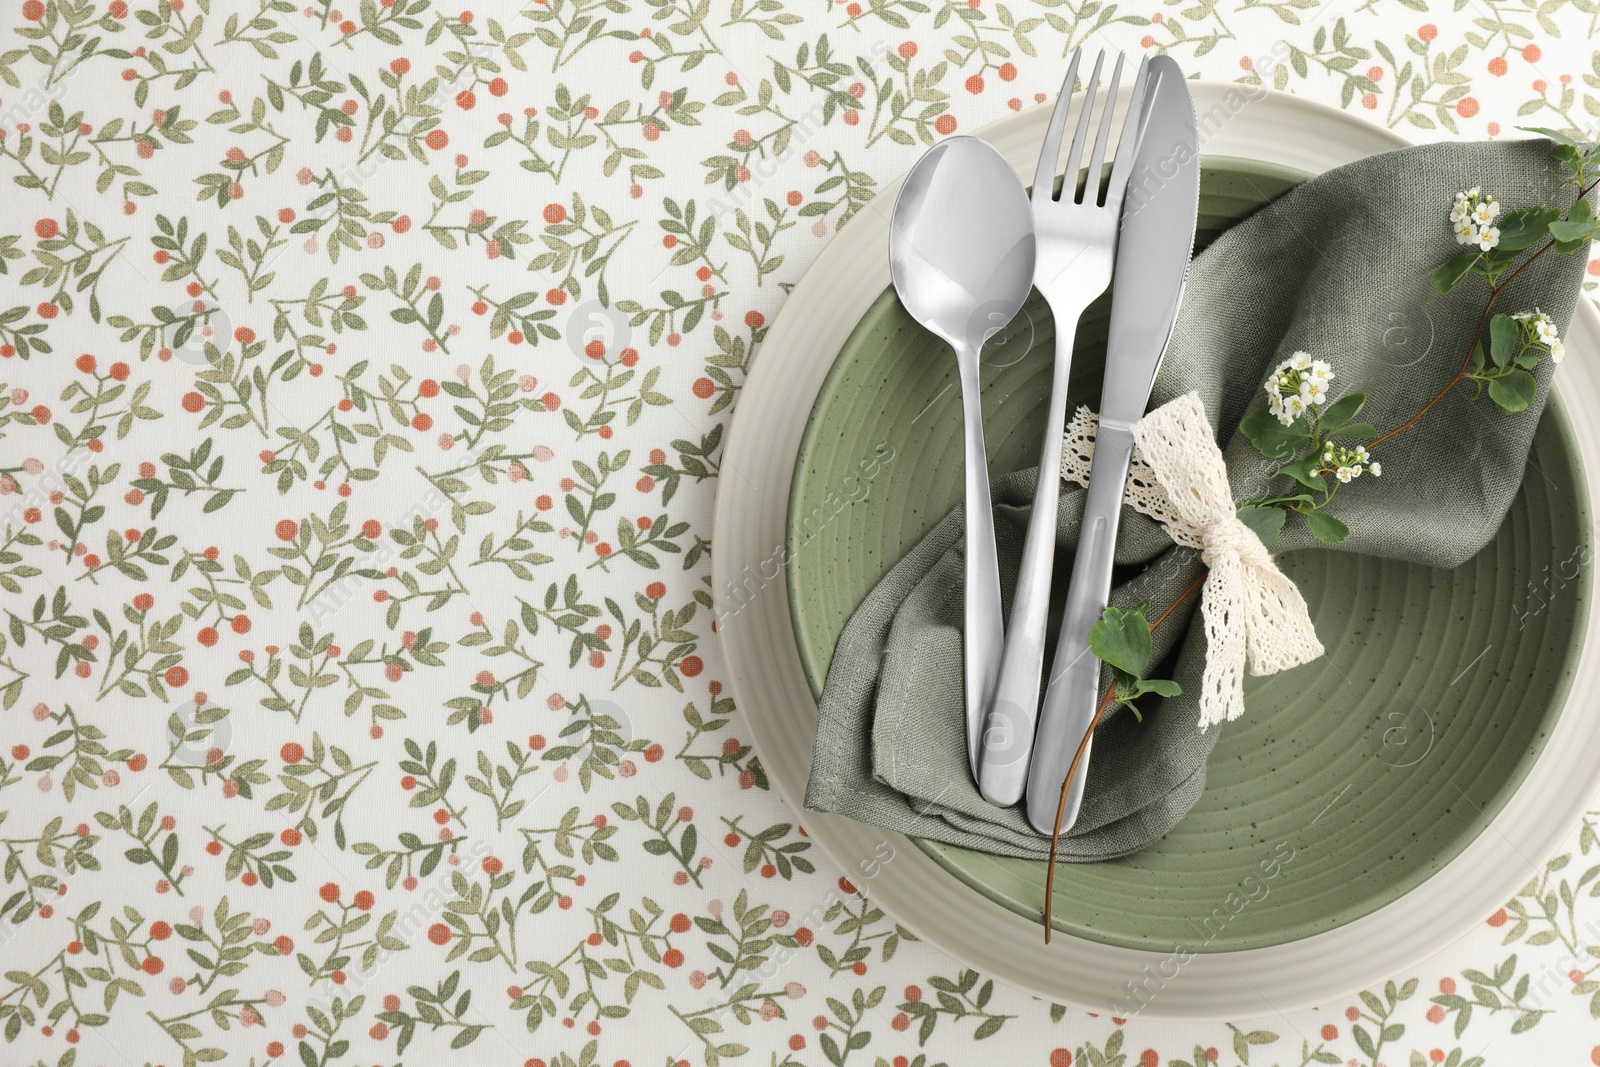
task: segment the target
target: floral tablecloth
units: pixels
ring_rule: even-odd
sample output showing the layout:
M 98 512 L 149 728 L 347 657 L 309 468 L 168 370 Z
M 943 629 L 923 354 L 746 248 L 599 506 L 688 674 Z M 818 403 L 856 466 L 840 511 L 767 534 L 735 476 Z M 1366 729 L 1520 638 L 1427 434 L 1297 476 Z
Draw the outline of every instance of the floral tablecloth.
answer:
M 652 1064 L 1600 1064 L 1600 811 L 1478 932 L 1413 973 L 1321 1009 L 1203 1025 L 1096 1017 L 1027 997 L 947 960 L 903 931 L 819 854 L 772 791 L 726 692 L 709 607 L 709 523 L 725 426 L 769 321 L 815 252 L 928 144 L 1051 96 L 1074 45 L 1169 52 L 1201 76 L 1273 84 L 1422 138 L 1505 136 L 1518 122 L 1588 130 L 1600 113 L 1595 0 L 1081 0 L 570 0 L 450 5 L 431 0 L 10 0 L 0 35 L 0 588 L 0 1028 L 4 1063 L 29 1064 Z

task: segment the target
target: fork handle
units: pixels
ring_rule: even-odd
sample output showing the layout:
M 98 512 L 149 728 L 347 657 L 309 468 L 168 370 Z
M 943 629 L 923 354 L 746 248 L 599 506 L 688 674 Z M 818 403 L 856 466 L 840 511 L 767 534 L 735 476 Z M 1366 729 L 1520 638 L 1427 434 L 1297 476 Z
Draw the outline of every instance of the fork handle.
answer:
M 1021 800 L 1034 738 L 1045 644 L 1056 532 L 1068 383 L 1074 340 L 1072 329 L 1058 329 L 1056 334 L 1054 372 L 1037 480 L 998 679 L 986 719 L 979 769 L 980 792 L 986 801 L 1001 806 L 1011 806 Z
M 1027 813 L 1030 824 L 1041 833 L 1052 833 L 1064 780 L 1078 747 L 1094 720 L 1102 662 L 1088 648 L 1088 635 L 1101 617 L 1109 599 L 1122 500 L 1131 463 L 1134 441 L 1130 425 L 1101 422 L 1097 431 L 1094 456 L 1080 536 L 1051 677 L 1043 699 L 1027 783 Z M 1086 741 L 1069 791 L 1061 822 L 1063 833 L 1074 825 L 1081 806 L 1091 747 Z
M 976 781 L 983 719 L 992 692 L 1002 649 L 1004 626 L 983 423 L 978 351 L 957 353 L 963 408 L 965 495 L 964 518 L 964 703 L 970 772 Z

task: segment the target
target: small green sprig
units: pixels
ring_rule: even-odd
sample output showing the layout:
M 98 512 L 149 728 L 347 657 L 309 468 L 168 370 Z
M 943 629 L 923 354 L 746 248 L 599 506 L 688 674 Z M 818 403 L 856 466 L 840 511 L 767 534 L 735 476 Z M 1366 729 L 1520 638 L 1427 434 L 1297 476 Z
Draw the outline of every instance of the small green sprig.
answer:
M 1562 353 L 1562 343 L 1552 322 L 1538 309 L 1513 315 L 1495 314 L 1490 321 L 1487 355 L 1481 342 L 1473 347 L 1466 376 L 1475 383 L 1474 399 L 1486 390 L 1495 404 L 1507 413 L 1520 413 L 1531 404 L 1537 389 L 1537 383 L 1531 372 L 1547 354 L 1559 363 Z
M 1550 236 L 1551 225 L 1567 227 L 1569 223 L 1558 208 L 1534 207 L 1506 213 L 1495 218 L 1482 241 L 1468 241 L 1469 247 L 1453 256 L 1433 272 L 1432 279 L 1436 289 L 1442 294 L 1450 292 L 1469 277 L 1481 276 L 1493 287 L 1516 266 L 1519 255 L 1542 239 Z M 1580 200 L 1578 204 L 1587 209 L 1587 201 Z M 1576 204 L 1571 212 L 1578 211 Z
M 1538 308 L 1513 314 L 1495 313 L 1494 304 L 1506 288 L 1531 264 L 1549 252 L 1570 254 L 1587 249 L 1600 235 L 1600 222 L 1586 197 L 1600 181 L 1596 151 L 1552 129 L 1529 128 L 1553 141 L 1552 154 L 1567 170 L 1567 183 L 1577 190 L 1566 210 L 1540 206 L 1506 212 L 1496 198 L 1477 187 L 1457 193 L 1448 220 L 1462 249 L 1431 273 L 1435 289 L 1446 295 L 1470 277 L 1481 277 L 1490 290 L 1471 343 L 1455 375 L 1411 417 L 1381 435 L 1368 423 L 1356 421 L 1367 397 L 1358 391 L 1331 402 L 1332 369 L 1301 351 L 1279 365 L 1267 381 L 1268 404 L 1250 413 L 1239 428 L 1265 458 L 1285 461 L 1273 475 L 1290 479 L 1290 488 L 1240 503 L 1237 515 L 1270 547 L 1282 533 L 1290 512 L 1303 516 L 1312 535 L 1329 544 L 1347 539 L 1349 528 L 1327 510 L 1340 488 L 1367 472 L 1379 477 L 1382 465 L 1372 456 L 1381 445 L 1414 426 L 1460 382 L 1473 382 L 1475 398 L 1485 393 L 1504 413 L 1517 414 L 1530 408 L 1539 387 L 1533 372 L 1545 357 L 1558 364 L 1565 353 L 1555 323 Z
M 1372 449 L 1413 427 L 1459 383 L 1473 380 L 1477 396 L 1485 391 L 1502 410 L 1513 414 L 1527 409 L 1537 388 L 1531 372 L 1545 354 L 1558 363 L 1564 354 L 1553 323 L 1536 309 L 1509 316 L 1494 313 L 1494 306 L 1507 287 L 1531 265 L 1550 252 L 1566 255 L 1585 251 L 1600 234 L 1600 222 L 1587 198 L 1600 181 L 1597 151 L 1553 129 L 1523 128 L 1552 141 L 1552 155 L 1567 171 L 1566 185 L 1576 187 L 1571 204 L 1565 209 L 1538 207 L 1501 214 L 1497 201 L 1475 189 L 1459 193 L 1449 218 L 1459 240 L 1466 248 L 1432 272 L 1433 285 L 1441 293 L 1449 293 L 1469 277 L 1481 277 L 1490 289 L 1471 343 L 1455 375 L 1415 415 L 1370 443 Z
M 1265 458 L 1284 461 L 1273 477 L 1290 479 L 1289 489 L 1241 502 L 1237 514 L 1269 548 L 1283 531 L 1290 512 L 1303 516 L 1312 535 L 1327 543 L 1339 543 L 1348 536 L 1349 528 L 1327 510 L 1341 487 L 1368 471 L 1381 476 L 1381 465 L 1372 460 L 1364 443 L 1378 434 L 1372 425 L 1356 421 L 1366 402 L 1366 394 L 1357 391 L 1330 402 L 1331 384 L 1336 376 L 1329 365 L 1299 351 L 1277 366 L 1265 386 L 1270 401 L 1242 421 L 1240 429 Z
M 1142 717 L 1135 702 L 1145 695 L 1153 694 L 1163 697 L 1174 697 L 1181 694 L 1181 687 L 1173 680 L 1143 678 L 1153 650 L 1150 625 L 1147 615 L 1150 606 L 1147 602 L 1129 612 L 1107 606 L 1100 620 L 1091 631 L 1088 638 L 1091 651 L 1111 668 L 1115 683 L 1111 700 L 1128 708 L 1142 723 Z
M 1498 215 L 1498 207 L 1479 224 L 1462 243 L 1469 246 L 1433 271 L 1433 283 L 1440 293 L 1449 293 L 1470 276 L 1481 276 L 1495 291 L 1530 262 L 1551 249 L 1562 255 L 1585 250 L 1600 234 L 1600 217 L 1595 216 L 1586 196 L 1600 176 L 1596 163 L 1596 151 L 1558 131 L 1540 127 L 1525 127 L 1524 131 L 1541 135 L 1553 142 L 1552 155 L 1568 172 L 1567 182 L 1579 189 L 1574 201 L 1566 210 L 1539 206 Z M 1492 197 L 1480 196 L 1476 188 L 1457 197 L 1457 204 L 1495 203 Z M 1519 256 L 1540 242 L 1545 241 L 1528 260 L 1518 263 Z

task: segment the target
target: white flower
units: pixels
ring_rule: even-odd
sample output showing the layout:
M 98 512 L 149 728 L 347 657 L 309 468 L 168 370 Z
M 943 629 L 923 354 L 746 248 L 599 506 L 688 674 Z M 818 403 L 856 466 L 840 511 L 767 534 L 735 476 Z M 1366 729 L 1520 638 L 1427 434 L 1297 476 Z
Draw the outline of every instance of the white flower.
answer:
M 1499 240 L 1499 231 L 1494 225 L 1494 220 L 1501 214 L 1501 205 L 1490 195 L 1482 194 L 1479 187 L 1457 193 L 1448 217 L 1458 244 L 1467 245 L 1475 244 L 1484 252 L 1496 247 Z
M 1283 425 L 1290 425 L 1304 413 L 1306 405 L 1299 395 L 1291 395 L 1282 399 L 1281 411 L 1275 412 L 1279 420 Z
M 1305 351 L 1296 351 L 1285 363 L 1283 367 L 1294 370 L 1303 371 L 1314 365 L 1311 355 Z
M 1549 345 L 1559 340 L 1558 332 L 1552 321 L 1541 314 L 1534 322 L 1535 331 L 1539 341 L 1544 344 Z
M 1371 459 L 1367 446 L 1341 447 L 1329 442 L 1325 446 L 1319 470 L 1320 473 L 1333 473 L 1340 483 L 1346 484 L 1358 478 L 1369 469 L 1375 477 L 1381 476 L 1381 465 Z
M 1552 362 L 1558 364 L 1564 359 L 1564 343 L 1558 338 L 1550 342 L 1549 349 Z
M 1327 387 L 1323 382 L 1313 378 L 1303 380 L 1300 387 L 1299 398 L 1308 405 L 1322 405 L 1326 403 L 1327 397 Z
M 1311 361 L 1309 369 L 1309 376 L 1314 380 L 1324 383 L 1332 381 L 1336 376 L 1328 362 L 1320 360 Z

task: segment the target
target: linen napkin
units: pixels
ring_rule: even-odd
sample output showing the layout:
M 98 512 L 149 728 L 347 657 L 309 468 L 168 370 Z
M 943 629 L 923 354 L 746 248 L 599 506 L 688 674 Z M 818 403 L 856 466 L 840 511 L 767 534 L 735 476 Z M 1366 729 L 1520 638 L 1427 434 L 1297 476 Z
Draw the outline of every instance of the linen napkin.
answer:
M 1427 145 L 1374 156 L 1310 179 L 1232 228 L 1196 257 L 1150 407 L 1196 390 L 1222 445 L 1236 501 L 1262 495 L 1276 465 L 1262 458 L 1236 427 L 1265 400 L 1263 381 L 1279 362 L 1300 349 L 1335 365 L 1337 394 L 1363 390 L 1369 397 L 1361 418 L 1384 431 L 1408 419 L 1457 372 L 1488 294 L 1480 278 L 1440 296 L 1430 282 L 1431 271 L 1459 250 L 1447 217 L 1456 192 L 1480 186 L 1511 210 L 1540 205 L 1564 208 L 1574 194 L 1545 140 Z M 962 515 L 958 507 L 901 560 L 866 597 L 842 631 L 824 684 L 806 806 L 908 834 L 1002 855 L 1046 858 L 1050 840 L 1031 829 L 1020 807 L 999 809 L 982 800 L 967 768 L 962 701 Z M 1527 411 L 1508 416 L 1461 384 L 1413 428 L 1381 448 L 1385 477 L 1364 479 L 1340 494 L 1336 511 L 1351 533 L 1337 547 L 1318 543 L 1294 515 L 1272 551 L 1351 551 L 1451 568 L 1470 558 L 1492 538 L 1517 492 L 1554 368 L 1548 358 L 1537 367 L 1538 393 Z M 1199 799 L 1220 727 L 1201 732 L 1196 711 L 1206 640 L 1191 596 L 1156 633 L 1152 677 L 1174 677 L 1184 695 L 1150 705 L 1142 720 L 1114 707 L 1098 727 L 1080 819 L 1060 844 L 1061 859 L 1087 863 L 1135 853 L 1170 830 Z M 1124 507 L 1116 560 L 1134 574 L 1113 591 L 1112 604 L 1128 608 L 1150 600 L 1152 619 L 1204 572 L 1197 552 L 1173 544 L 1156 523 Z M 1585 258 L 1550 253 L 1523 272 L 1497 301 L 1495 311 L 1543 310 L 1565 332 L 1579 294 Z M 992 490 L 1003 589 L 1009 610 L 1035 479 L 1031 469 L 998 478 Z M 1073 559 L 1085 491 L 1066 484 L 1059 501 L 1050 649 Z

